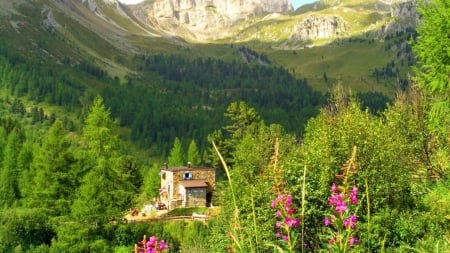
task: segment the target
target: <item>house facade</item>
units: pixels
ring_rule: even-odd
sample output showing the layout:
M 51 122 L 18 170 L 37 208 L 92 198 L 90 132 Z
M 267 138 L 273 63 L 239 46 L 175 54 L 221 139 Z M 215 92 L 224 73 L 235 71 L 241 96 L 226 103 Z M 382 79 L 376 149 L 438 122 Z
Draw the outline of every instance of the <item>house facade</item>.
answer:
M 169 210 L 176 208 L 203 206 L 211 206 L 212 197 L 215 186 L 215 169 L 207 167 L 196 167 L 189 165 L 185 166 L 175 167 L 165 167 L 161 169 L 160 174 L 161 179 L 160 198 L 161 202 L 164 203 Z

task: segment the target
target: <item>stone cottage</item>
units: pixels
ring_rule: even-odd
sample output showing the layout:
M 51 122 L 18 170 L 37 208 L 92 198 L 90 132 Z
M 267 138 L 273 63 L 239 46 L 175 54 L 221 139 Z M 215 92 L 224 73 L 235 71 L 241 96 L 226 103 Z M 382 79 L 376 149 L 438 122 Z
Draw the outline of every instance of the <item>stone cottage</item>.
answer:
M 176 208 L 181 208 L 203 206 L 209 207 L 211 204 L 213 193 L 215 186 L 215 169 L 207 167 L 195 167 L 188 164 L 187 166 L 173 167 L 166 166 L 160 170 L 161 181 L 160 196 L 161 202 L 164 203 L 169 210 Z

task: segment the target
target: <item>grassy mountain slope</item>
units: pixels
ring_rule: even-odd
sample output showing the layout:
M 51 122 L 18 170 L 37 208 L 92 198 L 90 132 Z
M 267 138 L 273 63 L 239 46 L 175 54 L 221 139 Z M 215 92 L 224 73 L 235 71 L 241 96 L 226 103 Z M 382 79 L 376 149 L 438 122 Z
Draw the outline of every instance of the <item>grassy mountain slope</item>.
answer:
M 204 142 L 208 133 L 227 123 L 222 114 L 230 102 L 244 100 L 257 109 L 268 123 L 279 123 L 284 125 L 288 131 L 300 132 L 307 119 L 315 114 L 323 99 L 318 93 L 309 89 L 308 84 L 318 91 L 327 91 L 338 83 L 357 92 L 379 92 L 391 96 L 398 83 L 398 77 L 403 78 L 408 70 L 408 53 L 404 45 L 409 33 L 399 32 L 386 36 L 377 31 L 360 33 L 362 28 L 358 28 L 358 36 L 334 38 L 303 42 L 292 40 L 288 32 L 290 28 L 312 12 L 304 12 L 281 15 L 274 14 L 250 18 L 230 28 L 237 30 L 236 36 L 218 41 L 193 41 L 163 32 L 159 27 L 153 27 L 132 15 L 132 10 L 113 1 L 64 1 L 41 0 L 2 3 L 0 34 L 0 44 L 7 67 L 1 66 L 5 70 L 14 72 L 9 80 L 14 80 L 6 92 L 25 99 L 30 107 L 37 103 L 50 112 L 57 110 L 47 105 L 58 105 L 71 112 L 70 118 L 75 121 L 82 118 L 84 109 L 96 94 L 101 94 L 123 128 L 125 135 L 152 149 L 158 155 L 167 151 L 174 137 L 182 137 L 186 143 L 191 138 Z M 342 7 L 325 6 L 313 15 L 331 15 L 333 9 Z M 358 20 L 369 19 L 368 13 L 360 15 Z M 353 8 L 346 2 L 345 8 Z M 0 73 L 7 78 L 8 74 Z M 380 96 L 374 93 L 369 96 Z
M 4 4 L 10 15 L 4 22 L 8 41 L 26 55 L 34 55 L 37 51 L 40 59 L 48 58 L 59 59 L 66 57 L 72 58 L 76 61 L 83 59 L 91 59 L 114 76 L 124 77 L 130 70 L 128 64 L 130 56 L 136 53 L 166 53 L 192 57 L 212 57 L 232 61 L 242 60 L 229 45 L 245 46 L 270 57 L 273 64 L 287 68 L 300 78 L 307 78 L 316 89 L 324 91 L 330 86 L 339 82 L 348 87 L 363 91 L 379 91 L 392 95 L 393 80 L 382 81 L 371 78 L 371 72 L 376 68 L 380 68 L 395 59 L 396 50 L 386 50 L 385 34 L 379 30 L 391 22 L 400 20 L 391 17 L 391 4 L 374 0 L 368 1 L 351 0 L 341 1 L 322 1 L 302 7 L 295 12 L 283 15 L 273 14 L 251 17 L 227 29 L 232 36 L 216 41 L 191 41 L 188 37 L 178 36 L 164 32 L 152 23 L 144 22 L 142 18 L 136 17 L 128 7 L 116 2 L 92 1 L 61 1 L 42 0 L 33 2 L 20 2 L 10 5 Z M 312 40 L 299 40 L 295 35 L 295 28 L 307 17 L 329 17 L 336 16 L 345 21 L 346 33 Z M 324 73 L 331 78 L 322 83 Z M 355 36 L 359 39 L 359 43 L 351 43 Z M 87 2 L 95 3 L 93 8 Z

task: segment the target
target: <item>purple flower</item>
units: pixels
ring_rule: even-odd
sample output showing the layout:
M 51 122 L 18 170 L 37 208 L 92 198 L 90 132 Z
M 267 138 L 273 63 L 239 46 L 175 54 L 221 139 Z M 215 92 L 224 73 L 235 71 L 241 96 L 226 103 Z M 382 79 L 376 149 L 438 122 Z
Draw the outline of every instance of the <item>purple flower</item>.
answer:
M 281 222 L 277 221 L 275 224 L 276 228 L 280 228 L 281 226 Z
M 284 195 L 283 194 L 279 194 L 277 197 L 278 202 L 279 201 L 283 201 L 284 197 Z
M 300 220 L 297 218 L 294 219 L 290 218 L 286 218 L 285 223 L 290 227 L 298 227 L 300 223 Z
M 355 229 L 357 220 L 357 217 L 355 215 L 351 215 L 349 218 L 345 219 L 344 218 L 343 224 L 345 228 L 348 228 Z
M 328 227 L 331 223 L 330 219 L 327 217 L 325 217 L 324 220 L 324 225 Z
M 358 239 L 354 237 L 350 237 L 348 241 L 351 245 L 357 244 L 359 241 Z
M 292 196 L 289 194 L 288 194 L 285 201 L 285 205 L 286 207 L 290 207 L 292 204 Z
M 337 202 L 335 208 L 336 211 L 341 214 L 347 210 L 347 206 L 345 202 L 341 200 Z
M 338 192 L 338 188 L 334 182 L 331 187 L 333 193 L 337 193 Z
M 293 215 L 295 213 L 296 209 L 292 208 L 286 207 L 286 213 L 289 215 Z
M 161 240 L 160 242 L 160 246 L 159 247 L 161 251 L 165 250 L 169 248 L 167 244 L 166 244 L 164 240 Z
M 332 194 L 328 202 L 328 203 L 330 206 L 334 206 L 338 204 L 338 202 L 342 202 L 342 194 Z
M 282 237 L 283 242 L 284 241 L 288 241 L 288 237 L 285 235 L 283 236 Z
M 277 200 L 275 199 L 274 198 L 271 202 L 271 208 L 275 208 L 277 204 Z
M 275 214 L 275 216 L 276 218 L 280 218 L 282 214 L 280 210 L 277 210 Z
M 358 202 L 357 194 L 358 190 L 358 188 L 357 187 L 353 187 L 351 191 L 350 192 L 350 196 L 349 198 L 351 203 L 353 204 L 357 204 Z
M 275 235 L 276 235 L 277 238 L 280 238 L 281 236 L 281 235 L 280 231 L 277 231 Z

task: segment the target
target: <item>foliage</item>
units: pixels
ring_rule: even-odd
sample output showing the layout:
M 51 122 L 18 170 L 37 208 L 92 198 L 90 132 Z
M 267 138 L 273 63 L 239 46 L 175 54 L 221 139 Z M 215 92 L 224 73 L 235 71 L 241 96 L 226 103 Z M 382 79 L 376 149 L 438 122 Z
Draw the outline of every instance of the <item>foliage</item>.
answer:
M 0 249 L 5 252 L 11 252 L 15 248 L 19 246 L 24 250 L 38 246 L 43 244 L 50 245 L 51 239 L 54 237 L 55 233 L 49 221 L 49 218 L 44 209 L 10 209 L 1 212 L 0 217 L 1 221 L 0 225 L 1 229 L 0 238 Z
M 160 167 L 159 165 L 155 163 L 154 165 L 149 168 L 145 168 L 145 169 L 142 174 L 143 176 L 143 184 L 140 191 L 143 199 L 143 202 L 145 202 L 152 199 L 153 198 L 158 197 L 160 186 L 160 177 L 159 173 L 160 171 Z
M 444 0 L 438 0 L 434 1 L 421 1 L 419 7 L 419 11 L 422 16 L 420 24 L 418 28 L 418 37 L 416 42 L 413 42 L 413 49 L 418 59 L 418 65 L 415 72 L 415 83 L 423 92 L 430 109 L 425 110 L 424 113 L 427 118 L 427 124 L 433 132 L 436 144 L 440 146 L 439 151 L 433 156 L 429 158 L 439 170 L 444 171 L 440 176 L 444 176 L 450 168 L 446 158 L 450 153 L 448 147 L 450 143 L 450 132 L 447 127 L 450 123 L 449 115 L 450 101 L 450 47 L 448 41 L 450 26 L 449 16 L 450 6 L 448 2 Z
M 4 209 L 6 208 L 13 207 L 14 203 L 20 198 L 19 179 L 20 172 L 18 167 L 17 160 L 19 154 L 22 146 L 23 138 L 21 138 L 20 133 L 21 132 L 18 128 L 14 128 L 8 136 L 5 149 L 4 150 L 3 157 L 4 157 L 1 165 L 0 178 L 0 209 Z
M 438 0 L 429 2 L 422 1 L 419 10 L 422 16 L 420 24 L 418 28 L 418 36 L 417 41 L 413 46 L 414 51 L 419 59 L 419 68 L 416 72 L 418 75 L 418 85 L 423 88 L 428 92 L 432 94 L 440 94 L 442 101 L 449 98 L 449 88 L 450 58 L 448 38 L 450 27 L 449 14 L 450 6 L 446 0 Z
M 187 161 L 194 165 L 200 165 L 201 163 L 201 157 L 196 143 L 195 140 L 191 140 L 191 141 L 188 148 L 187 155 Z
M 74 194 L 73 189 L 79 185 L 75 173 L 72 171 L 76 162 L 74 155 L 70 149 L 71 145 L 67 137 L 66 132 L 61 121 L 57 120 L 50 129 L 47 136 L 44 138 L 42 146 L 34 151 L 35 155 L 31 168 L 31 172 L 35 174 L 33 180 L 34 184 L 34 188 L 28 196 L 25 196 L 27 206 L 46 209 L 52 212 L 55 216 L 66 215 L 70 214 L 70 207 L 74 198 Z
M 352 175 L 357 173 L 357 164 L 355 159 L 356 153 L 356 148 L 355 148 L 351 157 L 347 163 L 342 168 L 342 174 L 336 175 L 336 179 L 342 181 L 342 185 L 332 184 L 331 189 L 332 193 L 328 201 L 328 204 L 331 208 L 330 214 L 324 217 L 324 225 L 328 228 L 329 236 L 325 244 L 333 252 L 351 252 L 359 242 L 356 231 L 358 222 L 357 209 L 359 203 L 358 194 L 358 189 L 356 186 L 352 186 Z
M 170 152 L 168 159 L 168 164 L 173 167 L 185 165 L 185 154 L 183 151 L 182 145 L 180 140 L 177 136 L 174 141 L 173 147 Z
M 83 140 L 85 141 L 84 158 L 86 161 L 86 171 L 77 193 L 77 197 L 72 206 L 72 213 L 77 220 L 87 222 L 90 224 L 102 224 L 120 217 L 121 212 L 127 208 L 130 203 L 132 194 L 135 190 L 133 186 L 128 180 L 128 176 L 121 171 L 120 164 L 119 142 L 116 136 L 112 134 L 114 124 L 110 117 L 109 112 L 105 107 L 101 97 L 97 97 L 94 102 L 90 111 L 86 119 L 86 125 L 83 131 Z

